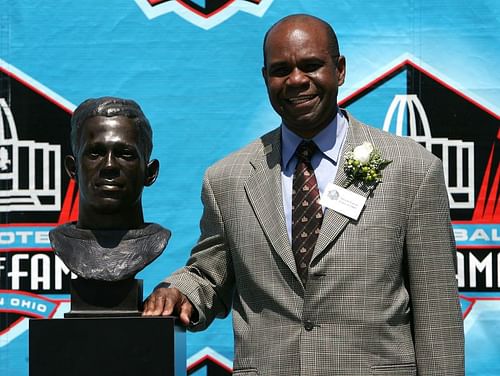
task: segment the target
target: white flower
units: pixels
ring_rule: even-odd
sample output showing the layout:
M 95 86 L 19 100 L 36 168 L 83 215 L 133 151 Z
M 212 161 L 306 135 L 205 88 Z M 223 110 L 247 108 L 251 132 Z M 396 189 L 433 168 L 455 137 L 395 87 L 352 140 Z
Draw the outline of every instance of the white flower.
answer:
M 362 142 L 364 143 L 354 148 L 353 150 L 346 153 L 346 162 L 344 166 L 344 170 L 348 179 L 347 179 L 343 188 L 346 188 L 355 181 L 361 181 L 367 184 L 378 183 L 382 181 L 382 175 L 381 171 L 393 161 L 384 159 L 383 159 L 380 152 L 374 148 L 370 142 Z
M 359 161 L 360 163 L 365 164 L 369 162 L 371 153 L 374 149 L 372 144 L 369 142 L 365 141 L 360 145 L 354 148 L 353 152 L 353 156 L 355 160 Z

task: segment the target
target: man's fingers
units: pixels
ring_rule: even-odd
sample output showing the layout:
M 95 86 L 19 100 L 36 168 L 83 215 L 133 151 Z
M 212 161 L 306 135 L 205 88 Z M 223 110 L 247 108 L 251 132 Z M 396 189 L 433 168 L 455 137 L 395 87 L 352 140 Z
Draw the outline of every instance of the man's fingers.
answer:
M 154 294 L 151 294 L 146 300 L 144 304 L 143 311 L 143 316 L 148 315 L 152 315 L 152 313 L 154 309 L 156 303 L 155 302 L 156 298 L 155 298 Z
M 160 316 L 178 315 L 181 321 L 184 325 L 188 325 L 193 311 L 193 306 L 185 296 L 176 288 L 166 288 L 162 287 L 154 290 L 154 292 L 149 296 L 144 304 L 143 316 Z
M 172 307 L 171 304 L 169 309 L 167 306 L 168 299 L 165 295 L 161 294 L 157 294 L 154 307 L 152 311 L 152 315 L 158 316 L 159 315 L 163 315 L 163 312 L 165 312 L 164 316 L 165 315 L 170 315 L 172 311 Z
M 193 310 L 193 306 L 185 296 L 183 296 L 182 302 L 180 306 L 179 313 L 179 317 L 181 321 L 185 326 L 189 325 L 191 317 Z
M 167 295 L 162 295 L 163 303 L 157 306 L 161 309 L 155 314 L 165 316 L 169 316 L 175 313 L 175 309 L 177 302 L 180 298 L 178 291 L 175 291 L 175 293 L 171 293 Z M 168 289 L 171 290 L 173 289 Z
M 154 291 L 147 299 L 144 305 L 143 316 L 149 316 L 168 315 L 172 314 L 173 309 L 176 303 L 170 298 L 171 292 L 172 289 L 163 288 L 159 288 Z

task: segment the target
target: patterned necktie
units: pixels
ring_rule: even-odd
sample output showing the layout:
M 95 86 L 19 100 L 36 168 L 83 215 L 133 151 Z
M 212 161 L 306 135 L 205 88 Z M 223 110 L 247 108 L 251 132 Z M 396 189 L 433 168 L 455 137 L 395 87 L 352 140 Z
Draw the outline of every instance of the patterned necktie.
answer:
M 303 141 L 296 150 L 296 154 L 298 161 L 293 179 L 292 204 L 292 249 L 294 254 L 298 272 L 304 285 L 307 280 L 308 268 L 320 230 L 323 217 L 322 207 L 318 202 L 320 196 L 317 181 L 311 163 L 311 159 L 317 148 L 313 141 Z

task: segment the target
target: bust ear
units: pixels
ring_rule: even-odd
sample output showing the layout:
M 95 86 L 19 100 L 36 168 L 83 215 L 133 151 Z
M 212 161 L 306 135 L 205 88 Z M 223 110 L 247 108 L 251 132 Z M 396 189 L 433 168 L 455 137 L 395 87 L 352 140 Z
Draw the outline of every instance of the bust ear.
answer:
M 64 163 L 65 169 L 69 177 L 76 180 L 77 182 L 77 172 L 76 161 L 73 155 L 66 155 L 64 161 Z
M 144 186 L 149 186 L 153 184 L 155 182 L 159 172 L 159 161 L 156 159 L 152 159 L 147 165 L 146 170 L 146 174 L 144 184 Z

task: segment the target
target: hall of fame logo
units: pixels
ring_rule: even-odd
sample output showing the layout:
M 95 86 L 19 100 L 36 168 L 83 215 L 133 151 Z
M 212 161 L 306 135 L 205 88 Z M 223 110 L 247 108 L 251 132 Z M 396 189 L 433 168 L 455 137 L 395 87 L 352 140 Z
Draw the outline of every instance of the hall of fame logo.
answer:
M 31 211 L 60 210 L 61 168 L 60 146 L 47 143 L 40 143 L 30 140 L 19 140 L 14 118 L 5 98 L 0 98 L 0 180 L 2 189 L 0 191 L 0 211 L 5 212 L 26 210 Z M 37 174 L 32 172 L 38 170 L 43 171 L 37 180 Z M 23 160 L 27 163 L 26 168 L 20 168 Z
M 225 21 L 239 11 L 242 11 L 260 17 L 267 11 L 273 0 L 134 0 L 149 19 L 152 19 L 167 13 L 174 12 L 189 22 L 202 28 L 207 30 Z
M 50 318 L 60 316 L 68 307 L 66 296 L 69 292 L 69 282 L 74 276 L 51 249 L 48 232 L 59 223 L 74 219 L 77 213 L 77 205 L 74 205 L 75 185 L 63 172 L 61 155 L 70 154 L 69 135 L 70 130 L 69 123 L 73 105 L 4 61 L 0 59 L 0 81 L 7 84 L 0 86 L 0 348 L 9 343 L 28 329 L 28 318 Z
M 447 188 L 454 233 L 457 245 L 458 273 L 458 284 L 462 291 L 500 291 L 500 115 L 463 90 L 459 90 L 456 84 L 452 84 L 433 68 L 422 63 L 418 64 L 409 56 L 404 56 L 353 93 L 339 102 L 341 106 L 346 107 L 366 121 L 389 132 L 413 139 L 442 160 L 445 181 Z

